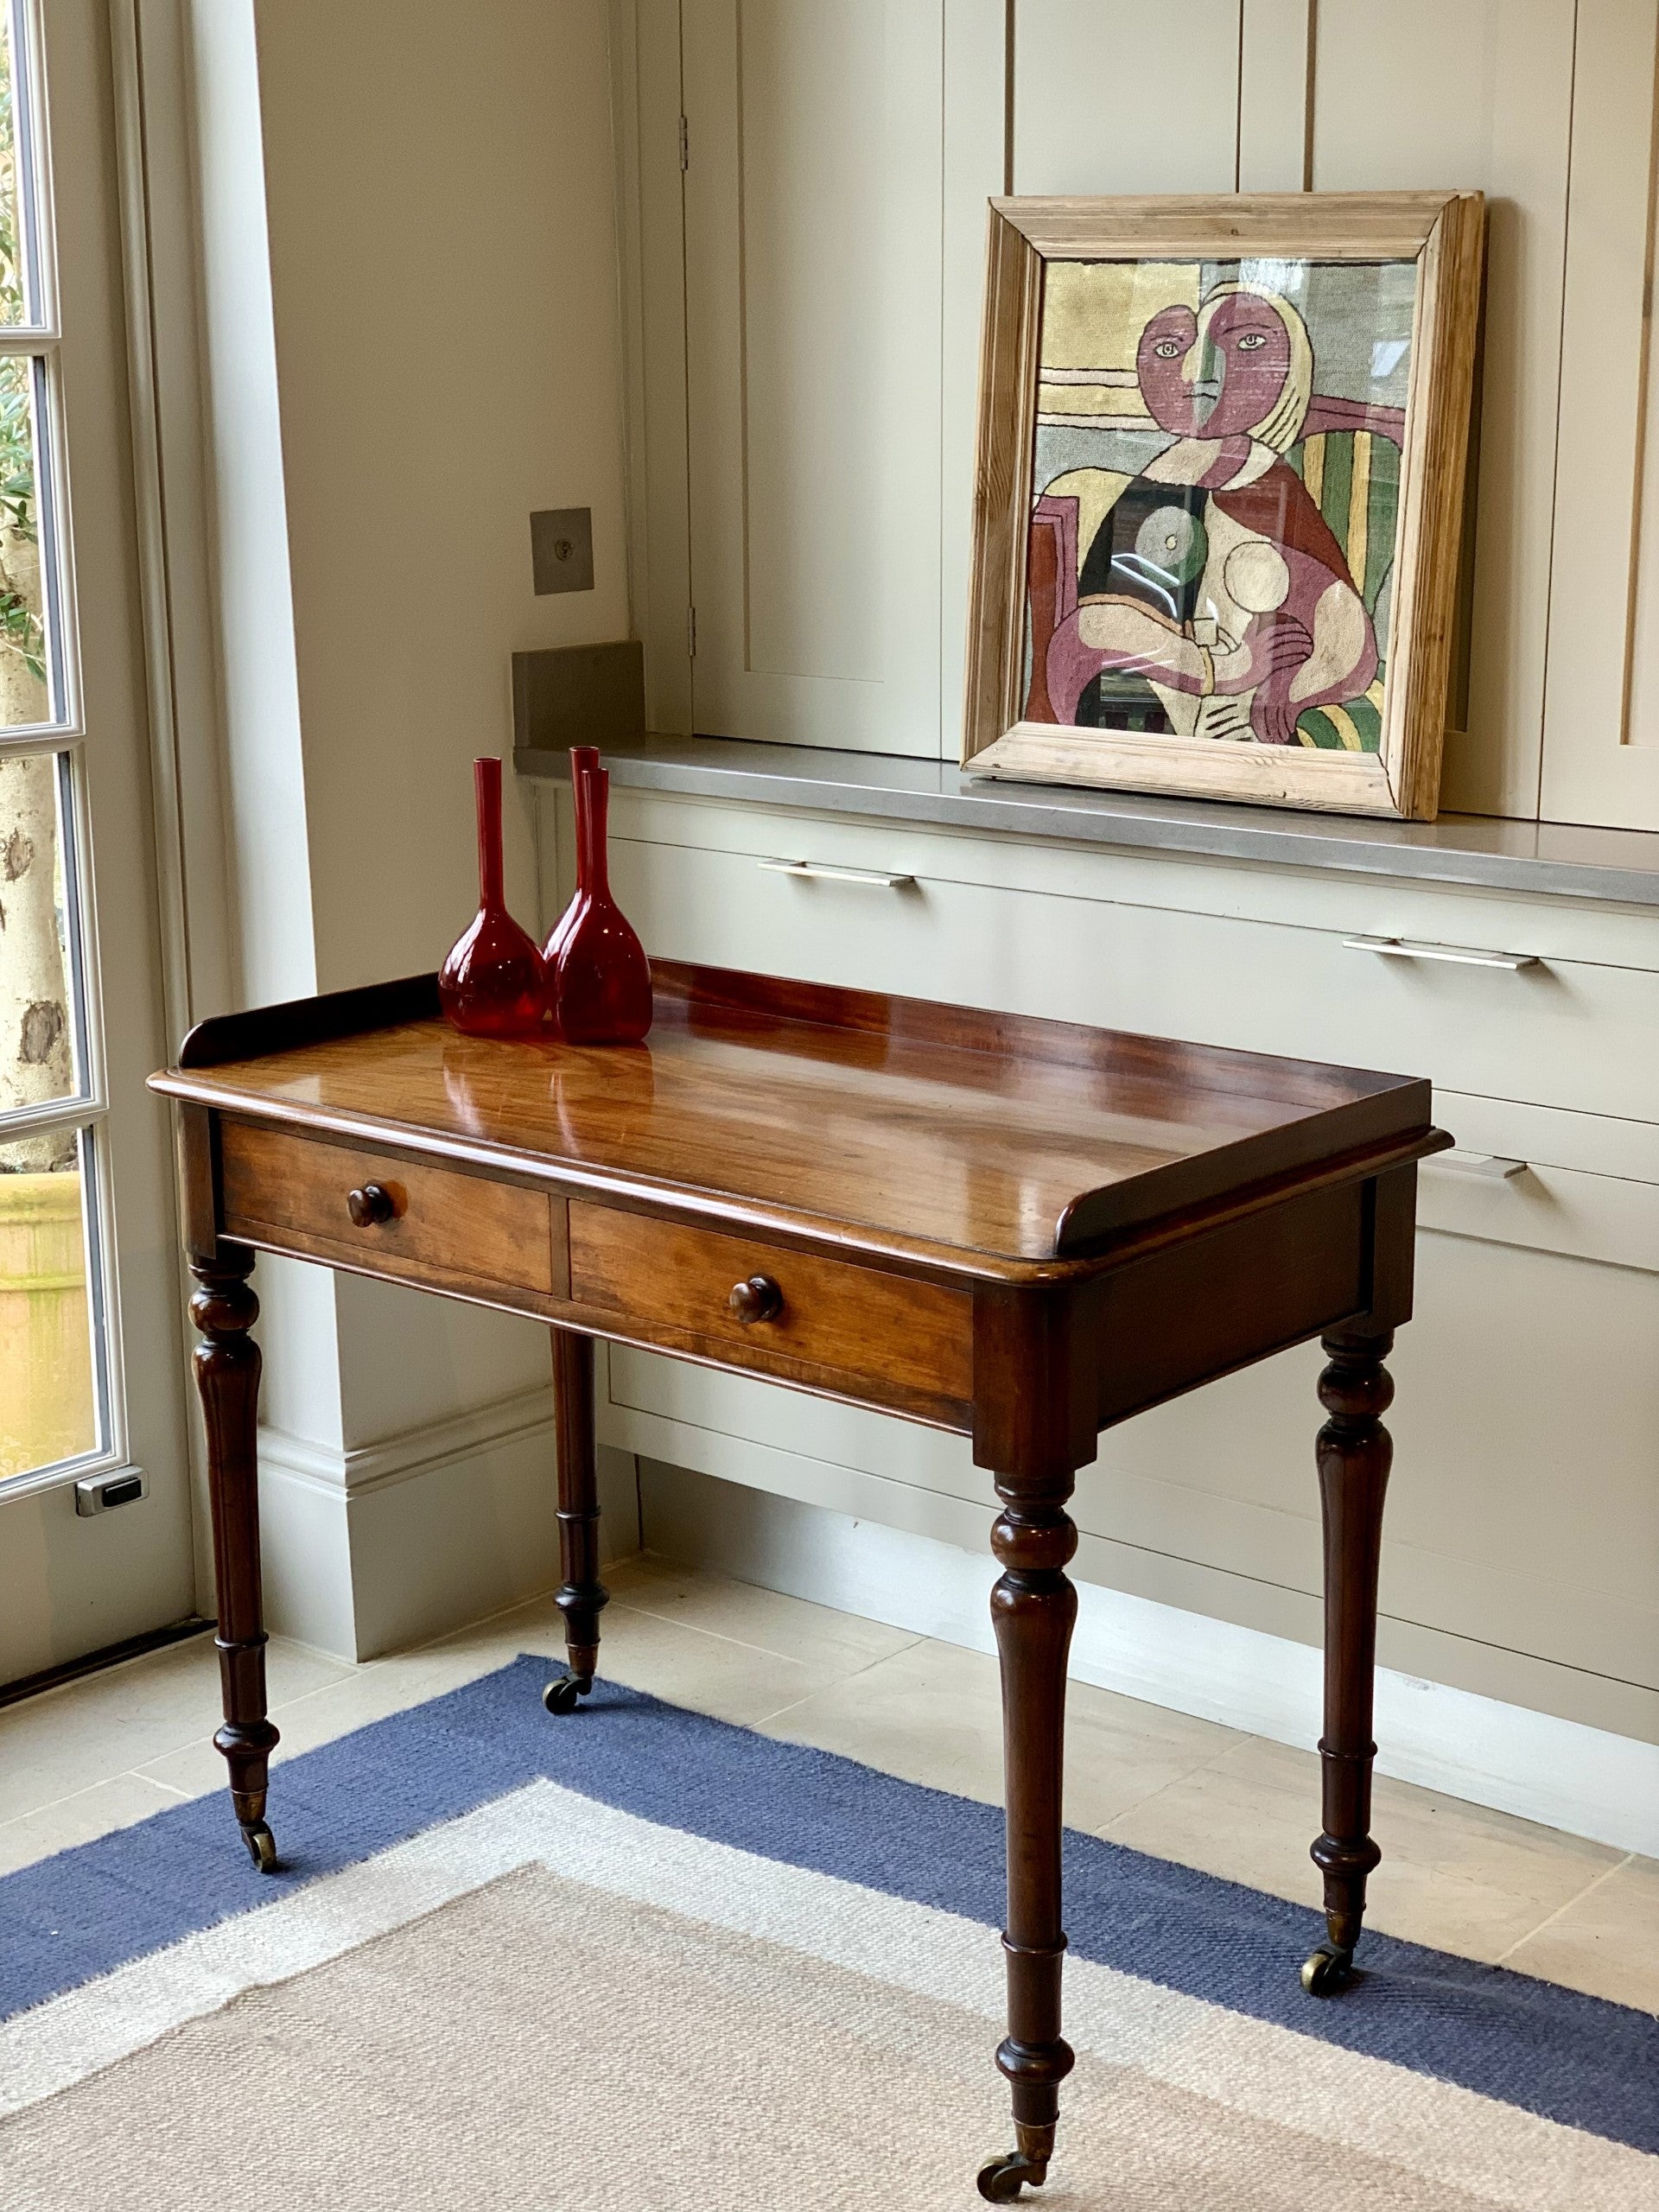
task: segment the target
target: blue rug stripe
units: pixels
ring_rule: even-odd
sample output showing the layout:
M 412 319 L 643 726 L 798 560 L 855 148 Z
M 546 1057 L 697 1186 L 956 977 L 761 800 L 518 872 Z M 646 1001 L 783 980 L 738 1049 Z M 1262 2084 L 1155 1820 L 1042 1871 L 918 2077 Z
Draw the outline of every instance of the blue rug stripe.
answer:
M 900 1781 L 834 1755 L 778 1741 L 603 1683 L 578 1715 L 551 1720 L 538 1702 L 546 1661 L 524 1657 L 498 1673 L 283 1764 L 273 1778 L 271 1815 L 285 1871 L 262 1878 L 244 1858 L 223 1794 L 187 1804 L 0 1880 L 0 2018 L 13 2014 L 543 1777 L 647 1820 L 1000 1927 L 1003 1910 L 1002 1821 L 996 1809 Z M 1376 1935 L 1364 1940 L 1365 1974 L 1341 1998 L 1321 2005 L 1300 1992 L 1296 1967 L 1322 1929 L 1313 1911 L 1094 1838 L 1067 1834 L 1067 1919 L 1072 1952 L 1247 2015 L 1439 2078 L 1643 2151 L 1659 2154 L 1659 2018 L 1531 1979 Z

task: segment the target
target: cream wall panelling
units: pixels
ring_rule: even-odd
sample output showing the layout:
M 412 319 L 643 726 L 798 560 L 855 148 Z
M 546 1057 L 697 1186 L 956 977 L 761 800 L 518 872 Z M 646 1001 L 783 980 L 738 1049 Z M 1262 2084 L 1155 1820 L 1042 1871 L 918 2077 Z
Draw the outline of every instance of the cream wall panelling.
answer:
M 1009 0 L 1014 24 L 1014 80 L 1012 189 L 1020 194 L 1202 193 L 1294 191 L 1306 188 L 1315 0 L 1188 0 L 1181 6 L 1152 12 L 1129 0 Z
M 714 734 L 932 755 L 939 749 L 944 5 L 942 0 L 839 0 L 835 8 L 803 8 L 786 0 L 683 0 L 683 83 L 689 161 L 684 180 L 691 588 L 696 622 L 691 681 L 694 728 Z
M 791 1491 L 760 1495 L 751 1479 L 645 1458 L 640 1460 L 641 1503 L 652 1541 L 670 1555 L 731 1576 L 990 1654 L 994 1648 L 987 1597 L 990 1580 L 977 1509 L 952 1504 L 950 1535 L 923 1535 L 800 1502 Z M 1659 1853 L 1659 1745 L 1562 1719 L 1490 1694 L 1471 1694 L 1387 1665 L 1377 1671 L 1378 1771 L 1629 1851 Z M 1073 1571 L 1080 1604 L 1067 1664 L 1072 1678 L 1306 1750 L 1319 1734 L 1322 1663 L 1317 1647 L 1104 1587 L 1093 1579 L 1097 1544 L 1085 1538 Z M 734 1485 L 752 1483 L 747 1499 Z
M 978 374 L 988 200 L 1006 190 L 1007 0 L 946 0 L 944 21 L 944 195 L 943 229 L 939 753 L 952 762 L 957 758 L 963 716 L 970 575 Z
M 1659 357 L 1651 343 L 1651 292 L 1655 246 L 1656 10 L 1643 0 L 1580 0 L 1576 63 L 1577 85 L 1567 233 L 1555 551 L 1541 805 L 1548 818 L 1659 829 Z
M 1487 193 L 1490 209 L 1486 342 L 1467 634 L 1455 717 L 1467 723 L 1448 738 L 1442 802 L 1447 808 L 1532 817 L 1537 813 L 1572 62 L 1573 0 L 1200 0 L 1147 22 L 1143 10 L 1090 0 L 1017 0 L 1014 186 L 1020 193 L 1476 188 Z M 1083 53 L 1132 54 L 1132 94 L 1103 99 L 1097 73 L 1077 65 Z
M 1014 177 L 1019 193 L 1474 188 L 1486 192 L 1491 207 L 1484 365 L 1468 627 L 1457 715 L 1467 723 L 1447 738 L 1443 806 L 1532 817 L 1537 813 L 1573 53 L 1573 0 L 1198 0 L 1152 18 L 1124 0 L 1016 0 Z M 1122 79 L 1109 94 L 1083 56 L 1121 57 Z
M 691 600 L 685 358 L 685 264 L 681 130 L 683 104 L 679 0 L 610 0 L 610 56 L 617 185 L 626 403 L 627 528 L 631 632 L 644 642 L 647 727 L 655 732 L 690 734 L 692 724 L 688 613 Z
M 1467 638 L 1466 718 L 1447 738 L 1441 804 L 1452 810 L 1536 816 L 1550 560 L 1575 0 L 1318 0 L 1314 38 L 1311 185 L 1319 191 L 1452 185 L 1483 189 L 1490 202 L 1486 298 Z
M 1573 59 L 1573 0 L 1197 0 L 1152 17 L 1122 0 L 1013 0 L 1012 143 L 1002 144 L 1006 15 L 992 0 L 864 0 L 837 10 L 795 10 L 777 0 L 617 1 L 627 33 L 614 41 L 636 175 L 638 224 L 625 230 L 642 328 L 635 403 L 635 620 L 647 641 L 653 727 L 903 752 L 955 751 L 967 581 L 965 533 L 987 195 L 1002 188 L 1005 151 L 1017 192 L 1478 187 L 1491 202 L 1487 326 L 1468 601 L 1442 801 L 1447 807 L 1531 817 L 1538 813 Z M 675 342 L 677 125 L 668 86 L 683 57 L 691 162 L 683 180 L 685 344 Z M 688 701 L 678 589 L 684 542 L 698 632 Z
M 1148 9 L 1134 0 L 1014 0 L 1013 190 L 1019 194 L 1233 192 L 1236 187 L 1242 0 L 1186 0 L 1179 6 Z

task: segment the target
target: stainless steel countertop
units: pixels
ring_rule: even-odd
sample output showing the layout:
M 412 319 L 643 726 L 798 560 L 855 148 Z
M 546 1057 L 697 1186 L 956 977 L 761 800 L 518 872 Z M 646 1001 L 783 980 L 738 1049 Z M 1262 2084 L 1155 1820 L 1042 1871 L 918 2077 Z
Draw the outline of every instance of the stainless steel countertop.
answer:
M 721 739 L 647 736 L 603 746 L 603 757 L 616 785 L 831 813 L 1146 851 L 1179 852 L 1249 862 L 1333 869 L 1520 893 L 1659 908 L 1659 834 L 1450 814 L 1432 823 L 1406 823 L 968 778 L 956 766 L 922 759 Z M 569 780 L 566 753 L 520 747 L 514 765 L 524 775 Z

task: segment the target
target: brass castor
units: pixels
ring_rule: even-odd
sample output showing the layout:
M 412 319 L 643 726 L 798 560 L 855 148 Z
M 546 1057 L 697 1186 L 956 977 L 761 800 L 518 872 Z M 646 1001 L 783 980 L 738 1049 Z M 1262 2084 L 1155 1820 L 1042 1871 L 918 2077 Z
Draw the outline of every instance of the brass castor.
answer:
M 547 1711 L 552 1715 L 566 1715 L 576 1710 L 579 1698 L 591 1688 L 591 1679 L 586 1681 L 567 1673 L 549 1684 L 543 1693 L 543 1702 Z
M 256 1869 L 264 1874 L 272 1872 L 277 1866 L 277 1857 L 272 1833 L 269 1826 L 263 1820 L 243 1824 L 241 1830 L 243 1840 Z
M 977 2173 L 977 2190 L 983 2199 L 998 2203 L 1018 2200 L 1023 2185 L 1041 2186 L 1046 2179 L 1047 2162 L 1030 2158 L 1018 2151 L 987 2159 Z
M 1300 1983 L 1306 1993 L 1317 1998 L 1328 1998 L 1339 1993 L 1351 1980 L 1352 1952 L 1327 1942 L 1320 1944 L 1310 1955 L 1300 1969 Z

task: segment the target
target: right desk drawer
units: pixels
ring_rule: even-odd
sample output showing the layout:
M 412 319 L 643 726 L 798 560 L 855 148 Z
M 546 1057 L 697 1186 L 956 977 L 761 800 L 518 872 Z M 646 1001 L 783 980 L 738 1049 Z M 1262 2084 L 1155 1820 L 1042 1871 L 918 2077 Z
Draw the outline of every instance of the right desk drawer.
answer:
M 569 1207 L 570 1292 L 576 1304 L 616 1311 L 637 1322 L 684 1332 L 737 1352 L 753 1347 L 849 1377 L 867 1378 L 961 1403 L 972 1396 L 972 1300 L 967 1293 L 863 1266 L 573 1199 Z M 745 1306 L 741 1291 L 752 1284 L 760 1294 Z

